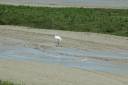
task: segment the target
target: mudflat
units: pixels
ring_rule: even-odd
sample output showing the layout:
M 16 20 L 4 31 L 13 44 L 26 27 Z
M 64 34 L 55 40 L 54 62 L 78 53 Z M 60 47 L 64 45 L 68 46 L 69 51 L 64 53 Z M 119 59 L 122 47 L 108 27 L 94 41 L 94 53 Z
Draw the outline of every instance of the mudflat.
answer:
M 56 48 L 54 40 L 54 34 L 58 34 L 62 37 L 63 41 L 61 44 L 62 44 L 62 48 L 72 48 L 84 50 L 92 50 L 105 51 L 128 52 L 128 39 L 127 37 L 123 37 L 111 35 L 93 33 L 81 32 L 75 32 L 65 31 L 53 30 L 39 29 L 27 27 L 19 26 L 1 25 L 0 28 L 0 51 L 1 53 L 5 51 L 6 50 L 11 50 L 15 48 L 17 48 L 24 47 L 37 49 L 44 52 L 44 49 L 51 49 Z M 95 85 L 93 84 L 100 85 L 127 85 L 128 83 L 128 78 L 127 74 L 124 76 L 116 75 L 109 73 L 103 72 L 99 72 L 92 70 L 93 71 L 88 70 L 84 70 L 76 68 L 66 67 L 62 64 L 53 64 L 40 62 L 32 60 L 31 61 L 23 60 L 7 59 L 3 58 L 5 59 L 0 58 L 0 79 L 7 80 L 11 80 L 15 82 L 22 82 L 26 84 L 27 85 L 43 85 L 41 84 L 50 85 L 86 85 Z M 26 53 L 24 52 L 25 56 L 33 54 Z M 23 55 L 23 53 L 21 52 L 17 54 L 19 55 Z
M 42 84 L 49 85 L 68 85 L 92 85 L 96 84 L 101 85 L 109 85 L 107 84 L 114 85 L 127 85 L 128 83 L 128 78 L 126 77 L 115 76 L 110 74 L 104 73 L 93 72 L 84 70 L 77 69 L 71 68 L 67 68 L 63 66 L 58 65 L 44 64 L 35 62 L 31 62 L 8 60 L 0 60 L 0 79 L 10 80 L 16 82 L 21 83 L 25 83 L 25 85 L 44 85 Z
M 13 44 L 13 40 L 18 42 L 20 43 L 21 41 L 24 42 L 24 46 L 30 47 L 34 47 L 40 49 L 43 47 L 50 48 L 48 47 L 52 48 L 55 47 L 54 34 L 56 34 L 60 35 L 63 39 L 62 46 L 64 47 L 73 48 L 77 48 L 86 50 L 90 49 L 95 50 L 102 50 L 117 51 L 128 50 L 128 37 L 124 37 L 111 35 L 103 34 L 94 33 L 84 32 L 75 32 L 67 31 L 53 30 L 41 29 L 26 27 L 20 26 L 2 25 L 0 27 L 0 32 L 1 42 L 3 41 L 8 42 L 12 41 L 12 45 Z M 6 39 L 7 38 L 9 39 Z

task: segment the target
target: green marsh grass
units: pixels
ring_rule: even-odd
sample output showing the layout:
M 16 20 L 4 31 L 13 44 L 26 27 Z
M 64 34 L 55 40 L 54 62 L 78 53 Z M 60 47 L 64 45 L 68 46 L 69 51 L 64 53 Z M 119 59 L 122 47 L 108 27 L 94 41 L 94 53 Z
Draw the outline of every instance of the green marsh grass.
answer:
M 45 29 L 51 29 L 64 30 L 82 32 L 92 32 L 101 33 L 112 34 L 122 36 L 128 36 L 128 9 L 111 9 L 93 8 L 58 8 L 42 7 L 38 7 L 20 6 L 2 5 L 0 5 L 0 24 L 3 25 L 15 25 L 32 27 L 36 28 Z

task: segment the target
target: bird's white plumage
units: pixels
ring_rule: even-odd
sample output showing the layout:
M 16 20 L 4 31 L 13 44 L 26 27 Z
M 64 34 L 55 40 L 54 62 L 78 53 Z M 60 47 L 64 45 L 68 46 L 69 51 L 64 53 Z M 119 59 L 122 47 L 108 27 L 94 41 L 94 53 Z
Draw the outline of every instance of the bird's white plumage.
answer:
M 61 41 L 62 41 L 62 38 L 59 36 L 55 34 L 54 37 L 56 41 L 56 46 L 59 46 Z
M 62 41 L 62 38 L 60 36 L 56 35 L 53 37 L 57 40 Z

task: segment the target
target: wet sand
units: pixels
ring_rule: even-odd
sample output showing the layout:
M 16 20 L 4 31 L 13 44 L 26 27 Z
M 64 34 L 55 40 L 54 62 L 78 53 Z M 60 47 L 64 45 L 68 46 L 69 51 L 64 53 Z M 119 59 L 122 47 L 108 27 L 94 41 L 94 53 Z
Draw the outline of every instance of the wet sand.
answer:
M 55 47 L 54 34 L 58 34 L 59 35 L 63 38 L 63 42 L 61 43 L 63 47 L 68 48 L 77 48 L 87 50 L 91 49 L 93 50 L 97 50 L 114 51 L 126 51 L 127 53 L 128 47 L 128 37 L 124 37 L 111 35 L 103 34 L 94 33 L 84 32 L 79 32 L 63 31 L 55 30 L 37 29 L 31 29 L 33 28 L 19 26 L 1 25 L 0 28 L 0 36 L 2 40 L 0 41 L 4 43 L 5 45 L 7 41 L 10 42 L 10 41 L 13 42 L 9 44 L 13 44 L 14 41 L 16 41 L 16 45 L 18 45 L 20 43 L 25 46 L 27 47 L 31 47 L 36 48 L 41 50 L 41 48 L 53 48 Z
M 35 62 L 31 62 L 8 60 L 0 60 L 0 79 L 10 80 L 19 83 L 25 83 L 27 85 L 44 85 L 42 84 L 49 85 L 83 85 L 127 85 L 128 83 L 128 78 L 126 77 L 122 77 L 113 75 L 106 73 L 100 73 L 91 71 L 83 70 L 72 68 L 67 68 L 61 65 L 49 64 L 44 64 Z
M 60 49 L 59 47 L 55 47 L 55 43 L 53 37 L 54 34 L 57 33 L 63 38 L 62 47 L 63 48 L 72 48 L 84 50 L 86 51 L 91 50 L 104 51 L 119 52 L 128 52 L 128 37 L 122 37 L 111 35 L 93 33 L 79 32 L 62 31 L 54 30 L 38 29 L 34 29 L 32 28 L 19 26 L 1 25 L 0 28 L 0 52 L 4 52 L 7 50 L 11 50 L 22 47 L 31 48 L 37 49 L 43 52 L 47 51 L 47 49 Z M 78 85 L 95 85 L 93 84 L 100 85 L 127 85 L 128 83 L 128 78 L 127 74 L 124 76 L 117 75 L 109 73 L 103 72 L 99 72 L 92 70 L 93 71 L 88 70 L 84 70 L 77 68 L 66 67 L 62 64 L 49 64 L 38 62 L 34 60 L 29 61 L 9 59 L 0 58 L 0 79 L 9 80 L 11 80 L 15 82 L 19 82 L 23 81 L 26 85 L 43 85 L 41 84 L 50 85 Z M 23 54 L 29 57 L 29 55 L 35 55 L 28 52 L 24 53 L 21 52 L 17 54 L 23 56 Z M 106 60 L 111 61 L 111 59 L 100 59 L 102 58 L 97 59 L 97 57 L 91 58 L 95 60 L 101 60 L 99 59 L 106 61 Z M 121 63 L 123 62 L 118 62 Z

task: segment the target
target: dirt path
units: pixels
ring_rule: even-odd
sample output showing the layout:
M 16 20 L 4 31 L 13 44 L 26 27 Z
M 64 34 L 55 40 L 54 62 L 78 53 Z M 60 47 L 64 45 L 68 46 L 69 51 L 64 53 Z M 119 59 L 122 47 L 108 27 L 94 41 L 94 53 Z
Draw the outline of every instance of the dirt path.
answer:
M 30 47 L 42 50 L 46 47 L 46 49 L 55 48 L 55 45 L 53 37 L 54 34 L 57 33 L 63 38 L 62 46 L 67 48 L 77 48 L 87 50 L 97 50 L 122 51 L 128 51 L 128 38 L 126 37 L 122 37 L 110 35 L 100 34 L 95 33 L 77 32 L 61 31 L 55 30 L 35 29 L 26 27 L 18 26 L 12 26 L 4 25 L 6 26 L 1 25 L 0 28 L 0 50 L 1 52 L 5 50 L 6 49 L 10 49 L 20 47 Z M 128 85 L 128 80 L 127 76 L 117 76 L 112 74 L 95 72 L 73 68 L 63 67 L 65 66 L 53 64 L 55 65 L 47 64 L 45 64 L 33 61 L 20 61 L 10 60 L 0 59 L 0 79 L 11 80 L 15 82 L 22 82 L 22 81 L 27 85 L 77 85 Z

